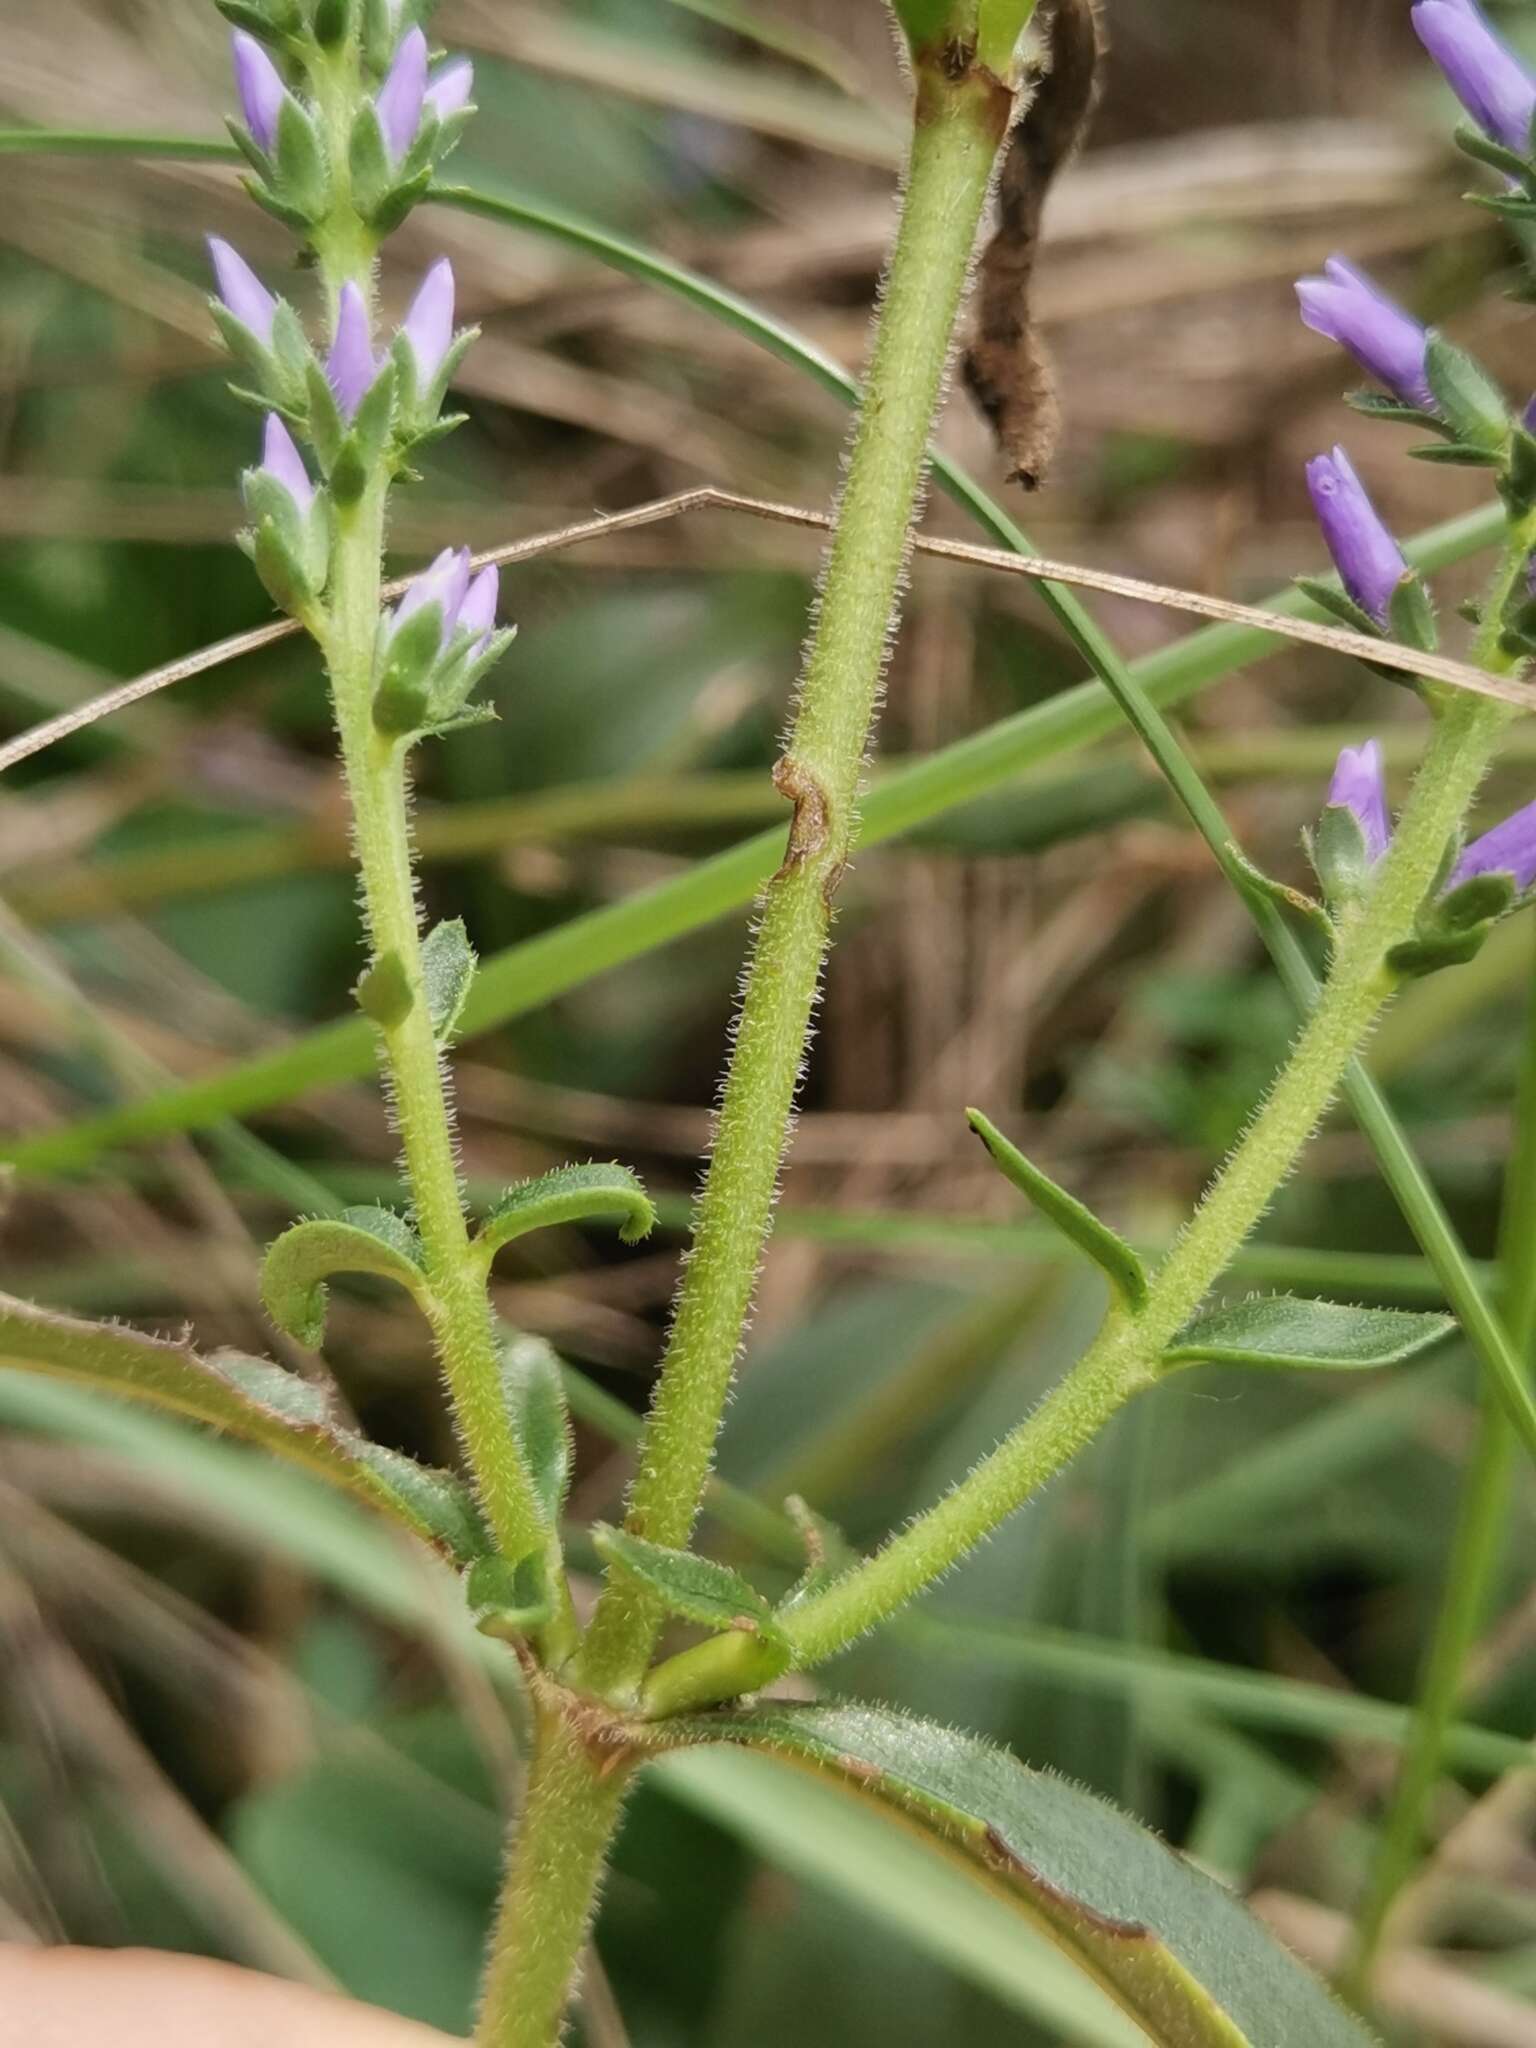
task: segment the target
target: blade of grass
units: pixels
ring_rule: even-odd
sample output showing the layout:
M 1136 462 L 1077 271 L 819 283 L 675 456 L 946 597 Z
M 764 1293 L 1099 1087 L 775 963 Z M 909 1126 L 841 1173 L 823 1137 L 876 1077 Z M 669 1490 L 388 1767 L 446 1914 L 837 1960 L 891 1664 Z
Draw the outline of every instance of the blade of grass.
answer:
M 1350 1996 L 1363 2004 L 1369 2000 L 1373 1972 L 1396 1900 L 1412 1874 L 1424 1844 L 1429 1805 L 1442 1770 L 1450 1758 L 1449 1731 L 1464 1689 L 1467 1663 L 1487 1614 L 1506 1547 L 1517 1441 L 1508 1416 L 1485 1390 L 1477 1439 L 1465 1476 L 1438 1614 L 1420 1674 L 1414 1724 L 1358 1913 L 1355 1943 L 1344 1981 Z M 1505 1180 L 1500 1259 L 1503 1304 L 1517 1355 L 1528 1374 L 1536 1341 L 1536 983 L 1528 995 L 1516 1141 Z

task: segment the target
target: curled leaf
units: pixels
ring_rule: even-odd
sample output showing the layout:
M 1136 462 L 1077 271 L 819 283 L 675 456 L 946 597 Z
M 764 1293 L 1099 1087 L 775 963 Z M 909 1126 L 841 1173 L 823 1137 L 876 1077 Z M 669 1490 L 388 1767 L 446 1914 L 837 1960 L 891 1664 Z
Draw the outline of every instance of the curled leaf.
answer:
M 333 1217 L 301 1221 L 282 1234 L 269 1249 L 262 1268 L 262 1296 L 275 1325 L 309 1348 L 318 1347 L 324 1335 L 328 1277 L 337 1272 L 365 1273 L 397 1281 L 425 1306 L 430 1297 L 418 1239 L 408 1225 L 391 1211 L 371 1206 L 350 1208 Z
M 618 1218 L 622 1242 L 633 1243 L 647 1235 L 655 1222 L 655 1209 L 636 1175 L 617 1164 L 594 1164 L 563 1167 L 508 1189 L 482 1224 L 473 1242 L 487 1264 L 504 1245 L 532 1230 L 600 1218 Z
M 202 1356 L 187 1344 L 160 1339 L 132 1329 L 68 1317 L 0 1295 L 0 1366 L 74 1382 L 178 1414 L 257 1444 L 359 1498 L 457 1559 L 471 1559 L 488 1548 L 488 1539 L 471 1496 L 457 1480 L 359 1436 L 338 1421 L 336 1404 L 328 1390 L 267 1361 L 225 1351 Z

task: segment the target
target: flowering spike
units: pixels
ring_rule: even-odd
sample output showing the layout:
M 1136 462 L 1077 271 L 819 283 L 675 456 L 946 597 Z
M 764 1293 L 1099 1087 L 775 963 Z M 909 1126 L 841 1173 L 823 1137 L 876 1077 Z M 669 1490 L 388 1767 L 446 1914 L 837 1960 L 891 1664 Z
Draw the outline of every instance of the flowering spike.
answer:
M 417 26 L 402 41 L 375 103 L 382 133 L 392 161 L 396 163 L 406 154 L 417 135 L 426 98 L 428 63 L 428 45 L 423 31 Z
M 1373 737 L 1357 748 L 1346 747 L 1340 752 L 1329 789 L 1328 805 L 1350 811 L 1360 828 L 1369 862 L 1373 865 L 1383 856 L 1390 842 L 1391 832 L 1380 743 Z
M 283 420 L 276 413 L 269 413 L 266 418 L 261 469 L 271 476 L 289 492 L 302 513 L 307 514 L 313 505 L 315 490 L 301 456 Z
M 1465 849 L 1452 874 L 1448 887 L 1453 890 L 1475 876 L 1491 873 L 1508 873 L 1513 876 L 1517 893 L 1523 893 L 1536 883 L 1536 802 L 1527 805 L 1475 840 Z
M 219 297 L 230 314 L 265 344 L 270 344 L 277 303 L 247 263 L 231 245 L 218 237 L 209 236 L 208 247 L 216 278 Z
M 276 145 L 278 120 L 285 100 L 288 96 L 287 87 L 268 54 L 251 34 L 237 29 L 232 36 L 233 68 L 246 125 L 262 150 L 271 155 Z
M 1316 514 L 1345 591 L 1383 630 L 1387 629 L 1393 597 L 1410 570 L 1397 542 L 1376 511 L 1345 450 L 1337 445 L 1330 454 L 1316 458 L 1307 465 L 1307 481 Z
M 1533 118 L 1536 114 L 1536 81 L 1521 61 L 1493 31 L 1474 0 L 1418 0 L 1411 13 L 1416 32 L 1460 102 L 1487 136 L 1525 158 L 1531 151 Z
M 455 278 L 450 261 L 444 257 L 432 266 L 419 289 L 403 324 L 403 332 L 410 345 L 416 368 L 418 393 L 424 392 L 431 384 L 446 357 L 452 342 L 455 304 Z
M 372 348 L 369 314 L 360 288 L 349 280 L 340 292 L 334 340 L 326 366 L 326 373 L 343 417 L 350 422 L 378 373 L 378 364 Z
M 475 653 L 480 651 L 494 629 L 499 598 L 499 572 L 495 565 L 490 565 L 478 573 L 470 584 L 458 612 L 456 624 L 459 631 L 468 631 L 476 636 Z
M 445 646 L 456 629 L 468 593 L 470 580 L 470 556 L 467 548 L 455 549 L 444 549 L 430 566 L 413 579 L 401 599 L 394 615 L 392 631 L 396 630 L 410 617 L 427 604 L 439 605 L 442 616 L 441 644 Z
M 1304 324 L 1345 347 L 1367 371 L 1404 403 L 1426 411 L 1436 410 L 1425 367 L 1427 336 L 1424 328 L 1349 262 L 1336 256 L 1327 259 L 1323 276 L 1299 279 L 1296 289 Z
M 474 82 L 474 67 L 468 58 L 460 57 L 438 68 L 431 76 L 426 93 L 426 102 L 442 122 L 461 111 L 471 100 Z

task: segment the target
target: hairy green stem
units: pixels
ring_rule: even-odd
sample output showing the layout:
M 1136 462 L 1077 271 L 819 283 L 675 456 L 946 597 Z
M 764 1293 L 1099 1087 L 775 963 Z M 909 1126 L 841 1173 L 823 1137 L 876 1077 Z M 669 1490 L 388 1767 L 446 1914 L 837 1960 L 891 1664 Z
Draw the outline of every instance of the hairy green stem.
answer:
M 945 377 L 976 231 L 1012 98 L 998 80 L 978 67 L 955 79 L 935 60 L 919 64 L 917 116 L 903 209 L 795 718 L 774 780 L 795 808 L 785 860 L 765 892 L 708 1174 L 655 1403 L 644 1437 L 625 1524 L 632 1533 L 671 1547 L 687 1543 L 707 1483 L 718 1427 L 764 1246 L 828 939 L 833 896 L 857 833 L 857 792 L 922 484 L 928 436 Z M 647 1590 L 616 1577 L 604 1591 L 582 1659 L 585 1683 L 618 1695 L 632 1694 L 655 1640 L 662 1608 Z
M 502 1391 L 501 1366 L 482 1269 L 471 1252 L 444 1071 L 426 999 L 408 812 L 406 743 L 379 730 L 373 719 L 374 675 L 382 596 L 384 535 L 390 475 L 382 465 L 355 502 L 337 507 L 326 615 L 314 627 L 326 656 L 373 962 L 393 962 L 408 998 L 378 1026 L 381 1063 L 396 1120 L 430 1294 L 429 1315 L 469 1468 L 498 1546 L 514 1562 L 542 1550 L 558 1568 L 558 1534 L 546 1528 Z M 357 216 L 346 177 L 347 141 L 361 86 L 355 45 L 349 37 L 337 56 L 313 67 L 316 102 L 329 133 L 335 182 L 331 215 L 315 236 L 316 256 L 332 304 L 349 281 L 373 303 L 375 239 Z M 551 1626 L 552 1649 L 568 1655 L 574 1634 L 566 1595 Z M 563 1571 L 551 1570 L 551 1585 L 564 1589 Z
M 403 745 L 377 730 L 372 717 L 374 654 L 380 598 L 384 487 L 380 480 L 338 524 L 327 643 L 334 707 L 352 812 L 366 921 L 374 959 L 398 961 L 411 1000 L 404 1016 L 379 1028 L 381 1055 L 399 1134 L 432 1298 L 431 1318 L 467 1458 L 499 1546 L 515 1561 L 542 1547 L 546 1539 L 531 1482 L 502 1397 L 501 1370 L 482 1273 L 470 1250 L 441 1059 L 434 1037 L 423 984 L 418 910 L 411 862 Z
M 538 1710 L 525 1795 L 490 1946 L 480 2013 L 474 2038 L 478 2048 L 553 2048 L 559 2041 L 593 1914 L 610 1840 L 617 1825 L 630 1774 L 614 1756 L 596 1755 L 584 1744 L 576 1727 L 553 1710 Z
M 1403 1755 L 1387 1817 L 1358 1912 L 1355 1941 L 1344 1982 L 1345 1991 L 1358 2005 L 1368 2002 L 1373 1972 L 1394 1903 L 1412 1873 L 1425 1838 L 1427 1810 L 1442 1770 L 1465 1681 L 1467 1661 L 1486 1615 L 1504 1551 L 1518 1440 L 1511 1421 L 1490 1387 L 1482 1389 L 1478 1435 L 1464 1481 L 1440 1608 L 1420 1676 L 1413 1729 Z M 1528 1375 L 1536 1348 L 1536 983 L 1529 994 L 1515 1147 L 1506 1176 L 1500 1255 L 1504 1315 L 1512 1343 Z
M 1498 707 L 1463 699 L 1445 708 L 1367 905 L 1343 936 L 1321 996 L 1265 1104 L 1207 1193 L 1188 1228 L 1155 1276 L 1149 1299 L 1138 1315 L 1116 1310 L 1079 1364 L 1036 1411 L 938 1505 L 831 1587 L 785 1617 L 785 1629 L 798 1664 L 820 1662 L 893 1613 L 962 1558 L 1079 1451 L 1128 1398 L 1155 1380 L 1162 1353 L 1208 1292 L 1261 1216 L 1335 1095 L 1341 1078 L 1394 986 L 1384 954 L 1411 933 L 1417 909 L 1433 882 L 1447 844 L 1469 806 L 1508 714 Z

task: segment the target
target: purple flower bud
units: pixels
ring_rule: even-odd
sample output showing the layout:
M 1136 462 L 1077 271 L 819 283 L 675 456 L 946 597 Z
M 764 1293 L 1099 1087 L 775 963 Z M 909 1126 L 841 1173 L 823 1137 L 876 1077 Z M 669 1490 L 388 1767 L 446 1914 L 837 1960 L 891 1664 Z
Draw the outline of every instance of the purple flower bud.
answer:
M 1324 276 L 1300 279 L 1296 287 L 1304 323 L 1347 349 L 1366 370 L 1404 403 L 1432 412 L 1435 408 L 1425 369 L 1427 337 L 1424 329 L 1403 309 L 1379 291 L 1367 276 L 1338 256 L 1327 260 Z
M 1317 457 L 1307 465 L 1307 481 L 1317 518 L 1346 592 L 1380 627 L 1387 628 L 1392 598 L 1409 568 L 1397 542 L 1376 511 L 1345 450 L 1337 445 L 1330 455 Z
M 376 110 L 387 149 L 393 162 L 398 163 L 409 149 L 419 130 L 427 89 L 428 47 L 424 32 L 416 26 L 404 38 L 376 100 Z
M 1361 830 L 1369 862 L 1374 865 L 1386 851 L 1391 837 L 1380 743 L 1373 737 L 1358 748 L 1346 747 L 1340 752 L 1328 794 L 1328 806 L 1347 809 L 1353 814 Z
M 301 513 L 308 515 L 314 501 L 315 491 L 301 456 L 283 420 L 274 412 L 266 416 L 261 469 L 283 486 L 295 501 Z
M 379 364 L 373 352 L 368 310 L 360 289 L 349 280 L 340 292 L 334 340 L 326 365 L 326 373 L 343 417 L 350 422 L 378 374 Z
M 245 261 L 231 245 L 217 237 L 208 237 L 208 245 L 217 283 L 219 297 L 230 314 L 265 344 L 270 344 L 277 303 Z
M 1513 876 L 1517 891 L 1522 893 L 1536 883 L 1536 802 L 1527 805 L 1475 840 L 1466 848 L 1452 873 L 1448 887 L 1453 889 L 1473 877 L 1486 873 L 1508 872 Z
M 441 646 L 446 647 L 456 628 L 468 593 L 470 581 L 470 556 L 467 548 L 443 550 L 428 568 L 412 580 L 395 611 L 392 630 L 397 630 L 412 615 L 426 605 L 434 603 L 440 607 L 442 619 Z
M 1473 0 L 1417 0 L 1411 15 L 1419 37 L 1462 105 L 1489 137 L 1523 156 L 1531 151 L 1533 115 L 1536 111 L 1536 81 L 1515 54 L 1497 37 Z
M 445 121 L 465 107 L 473 96 L 474 68 L 469 58 L 459 57 L 438 68 L 431 76 L 425 96 L 426 102 L 441 121 Z
M 233 63 L 237 87 L 246 124 L 259 147 L 270 154 L 275 148 L 279 116 L 288 93 L 283 79 L 264 48 L 248 33 L 236 30 L 232 37 Z
M 499 594 L 499 571 L 492 564 L 478 573 L 470 584 L 457 616 L 456 630 L 476 635 L 473 652 L 476 656 L 483 650 L 495 626 Z
M 418 392 L 424 392 L 432 382 L 446 357 L 452 342 L 455 305 L 455 281 L 451 263 L 445 257 L 432 266 L 419 289 L 407 315 L 402 330 L 410 346 L 416 368 Z

